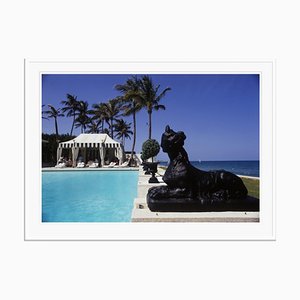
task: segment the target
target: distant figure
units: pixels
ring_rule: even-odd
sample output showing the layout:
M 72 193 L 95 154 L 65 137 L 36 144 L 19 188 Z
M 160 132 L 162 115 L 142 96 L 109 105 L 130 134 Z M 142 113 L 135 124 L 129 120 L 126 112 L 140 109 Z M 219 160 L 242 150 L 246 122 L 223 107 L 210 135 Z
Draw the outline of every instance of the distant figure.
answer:
M 71 167 L 72 165 L 72 161 L 69 157 L 67 163 L 66 161 L 66 166 Z

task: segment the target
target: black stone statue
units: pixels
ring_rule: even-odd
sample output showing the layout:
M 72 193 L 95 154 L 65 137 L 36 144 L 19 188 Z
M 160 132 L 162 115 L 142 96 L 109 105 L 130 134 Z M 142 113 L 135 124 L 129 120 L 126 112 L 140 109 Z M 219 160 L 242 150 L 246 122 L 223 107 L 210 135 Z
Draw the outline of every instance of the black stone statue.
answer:
M 147 202 L 148 206 L 151 211 L 237 211 L 259 211 L 259 203 L 258 199 L 247 196 L 248 192 L 241 178 L 230 172 L 223 170 L 218 170 L 206 172 L 192 166 L 189 161 L 187 153 L 183 147 L 186 136 L 182 131 L 175 132 L 167 125 L 165 131 L 162 136 L 161 143 L 162 150 L 167 153 L 170 159 L 170 163 L 162 179 L 168 186 L 153 187 L 149 189 L 147 196 Z

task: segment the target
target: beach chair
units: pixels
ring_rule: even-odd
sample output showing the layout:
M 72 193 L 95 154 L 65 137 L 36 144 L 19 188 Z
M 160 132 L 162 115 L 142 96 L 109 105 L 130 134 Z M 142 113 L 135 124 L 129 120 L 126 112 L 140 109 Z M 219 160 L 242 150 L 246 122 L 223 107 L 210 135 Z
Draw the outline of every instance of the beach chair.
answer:
M 102 167 L 109 168 L 113 168 L 116 164 L 116 162 L 112 162 L 108 165 Z
M 65 168 L 66 167 L 66 163 L 62 162 L 63 163 L 59 163 L 54 167 L 59 168 Z
M 78 162 L 77 164 L 77 168 L 84 168 L 85 166 L 84 162 Z
M 100 163 L 94 162 L 88 166 L 91 168 L 96 168 L 100 165 L 98 164 Z
M 66 167 L 66 163 L 63 157 L 60 157 L 59 160 L 58 160 L 56 165 L 54 166 L 57 168 L 62 168 Z
M 123 162 L 120 166 L 121 167 L 128 167 L 129 163 L 129 161 L 127 161 Z

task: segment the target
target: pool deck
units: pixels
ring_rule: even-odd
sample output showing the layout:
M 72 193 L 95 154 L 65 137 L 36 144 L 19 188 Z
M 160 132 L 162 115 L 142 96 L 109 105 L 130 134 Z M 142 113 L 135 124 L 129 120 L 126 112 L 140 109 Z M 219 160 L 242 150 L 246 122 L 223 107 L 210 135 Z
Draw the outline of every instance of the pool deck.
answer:
M 252 176 L 240 175 L 236 175 L 242 178 L 246 178 L 251 179 L 258 180 L 261 178 Z
M 105 167 L 93 168 L 85 167 L 81 168 L 75 167 L 66 167 L 62 168 L 54 167 L 46 167 L 42 168 L 42 171 L 49 172 L 57 171 L 62 172 L 67 171 L 65 172 L 74 171 L 137 171 L 140 169 L 137 167 L 121 167 L 116 166 L 112 167 Z
M 149 188 L 155 186 L 159 186 L 166 185 L 163 181 L 161 176 L 157 176 L 159 183 L 153 184 L 149 184 L 148 181 L 151 175 L 145 175 L 141 166 L 139 169 L 138 185 L 137 196 L 134 201 L 134 208 L 133 206 L 131 221 L 134 222 L 259 222 L 259 212 L 249 212 L 245 211 L 239 212 L 233 211 L 235 212 L 154 212 L 150 211 L 147 205 L 146 196 Z M 158 174 L 163 175 L 164 169 L 158 169 Z M 250 177 L 254 179 L 259 179 L 254 177 Z

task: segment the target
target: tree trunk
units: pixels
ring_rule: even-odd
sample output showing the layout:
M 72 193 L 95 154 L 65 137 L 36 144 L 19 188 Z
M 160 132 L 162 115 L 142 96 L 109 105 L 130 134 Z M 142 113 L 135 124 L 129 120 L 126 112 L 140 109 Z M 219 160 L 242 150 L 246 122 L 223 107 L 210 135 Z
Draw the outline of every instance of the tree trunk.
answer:
M 113 119 L 111 119 L 111 137 L 113 140 Z
M 137 112 L 133 111 L 133 141 L 131 154 L 130 159 L 130 164 L 132 163 L 133 159 L 133 155 L 135 147 L 136 141 L 136 113 Z
M 75 120 L 75 112 L 73 116 L 73 121 L 70 134 L 72 136 L 74 126 Z
M 57 118 L 55 118 L 55 125 L 56 135 L 56 139 L 58 139 L 58 127 Z
M 96 131 L 95 129 L 96 133 L 100 133 L 100 128 L 101 120 L 97 122 L 96 125 Z
M 152 124 L 152 111 L 148 111 L 149 121 L 149 139 L 151 139 Z

